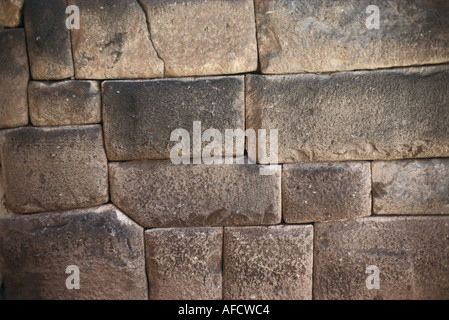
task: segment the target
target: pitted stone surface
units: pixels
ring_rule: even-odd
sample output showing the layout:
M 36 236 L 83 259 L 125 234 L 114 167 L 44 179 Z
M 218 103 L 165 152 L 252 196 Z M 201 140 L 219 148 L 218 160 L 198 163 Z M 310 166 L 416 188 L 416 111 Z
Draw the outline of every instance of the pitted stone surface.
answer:
M 202 299 L 213 300 L 222 299 L 222 255 L 223 233 L 222 228 L 209 228 L 182 228 L 152 229 L 146 231 L 146 257 L 150 291 L 150 300 L 198 300 Z
M 296 300 L 308 300 L 312 298 L 313 231 L 313 225 L 307 225 L 289 226 L 283 225 L 281 226 L 259 227 L 225 227 L 224 232 L 224 292 L 224 299 L 239 300 L 243 299 Z
M 113 162 L 109 164 L 111 195 L 112 202 L 141 225 L 145 227 L 187 227 L 212 226 L 267 225 L 281 223 L 281 166 L 274 166 L 274 175 L 260 175 L 260 165 L 205 165 L 176 165 L 168 161 L 153 160 L 147 161 Z
M 4 141 L 1 150 L 1 161 L 7 208 L 16 213 L 29 213 L 65 210 L 102 204 L 108 202 L 108 176 L 107 161 L 103 146 L 101 125 L 87 125 L 85 126 L 70 126 L 54 128 L 46 128 L 26 127 L 7 130 L 3 136 Z
M 349 219 L 371 215 L 371 185 L 370 162 L 336 162 L 334 163 L 319 163 L 287 164 L 283 165 L 282 187 L 283 199 L 283 218 L 286 223 L 298 223 Z
M 32 124 L 36 126 L 59 126 L 68 125 L 91 124 L 101 122 L 101 99 L 100 84 L 95 81 L 70 80 L 58 82 L 46 82 L 30 81 L 28 89 L 30 116 Z
M 449 96 L 449 65 L 438 66 L 368 71 L 335 73 L 330 75 L 309 74 L 277 76 L 247 75 L 246 114 L 247 128 L 260 129 L 279 129 L 279 163 L 357 160 L 387 160 L 409 158 L 449 157 Z
M 384 299 L 388 300 L 405 299 L 449 299 L 449 293 L 449 221 L 449 217 L 371 217 L 348 221 L 328 222 L 315 223 L 314 254 L 314 298 L 319 300 L 326 299 Z M 374 272 L 371 266 L 375 266 L 379 272 L 379 289 L 367 289 L 375 284 Z
M 148 294 L 145 267 L 144 240 L 144 230 L 111 204 L 105 206 L 69 211 L 16 216 L 12 218 L 0 219 L 0 269 L 3 276 L 6 299 L 62 299 L 67 300 L 78 299 L 82 300 L 113 299 L 148 299 Z M 77 266 L 79 271 L 79 289 L 68 289 L 65 284 L 68 278 L 76 274 L 72 271 L 66 272 L 67 266 Z M 74 284 L 75 280 L 69 279 L 69 283 Z
M 317 0 L 313 1 L 295 0 L 255 0 L 258 35 L 259 54 L 262 72 L 269 74 L 341 71 L 443 63 L 449 61 L 449 2 L 429 0 L 389 0 L 383 1 L 361 0 Z M 367 29 L 373 22 L 373 5 L 379 9 L 379 29 Z

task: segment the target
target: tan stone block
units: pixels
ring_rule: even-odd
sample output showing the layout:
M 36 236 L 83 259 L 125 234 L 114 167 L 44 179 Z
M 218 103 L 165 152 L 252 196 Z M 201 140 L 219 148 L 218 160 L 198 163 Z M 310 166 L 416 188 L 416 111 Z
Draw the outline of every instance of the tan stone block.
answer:
M 373 214 L 449 214 L 449 159 L 420 159 L 418 160 L 382 161 L 372 163 L 373 193 Z
M 110 163 L 109 167 L 112 202 L 141 225 L 145 227 L 180 227 L 262 225 L 277 224 L 281 222 L 281 171 L 280 166 L 274 166 L 274 175 L 260 175 L 260 165 L 216 165 L 192 165 L 184 164 L 176 165 L 168 161 L 153 160 Z
M 410 299 L 449 299 L 449 289 L 449 217 L 370 217 L 347 221 L 315 223 L 314 264 L 314 299 L 376 299 L 381 300 Z M 379 276 L 378 289 L 376 289 L 376 274 Z
M 183 79 L 169 79 L 142 81 L 105 81 L 103 85 L 103 115 L 106 151 L 110 160 L 170 159 L 170 151 L 179 142 L 171 140 L 171 133 L 176 129 L 185 129 L 189 133 L 190 141 L 190 151 L 193 151 L 193 121 L 200 121 L 201 133 L 210 128 L 219 130 L 222 137 L 222 155 L 236 156 L 243 156 L 244 146 L 238 150 L 234 147 L 232 154 L 226 154 L 226 129 L 240 129 L 244 131 L 245 120 L 244 85 L 242 76 L 232 76 L 230 77 L 215 77 L 196 79 L 191 78 Z M 211 142 L 203 142 L 203 146 Z
M 28 124 L 27 87 L 29 78 L 28 59 L 27 55 L 25 34 L 23 29 L 13 29 L 11 30 L 0 30 L 0 122 L 0 128 L 6 128 L 22 126 Z
M 73 62 L 71 44 L 70 31 L 66 26 L 66 20 L 68 16 L 66 12 L 67 5 L 65 0 L 27 0 L 24 7 L 24 15 L 25 29 L 27 37 L 27 44 L 32 78 L 36 80 L 53 80 L 70 78 L 74 76 Z
M 23 5 L 24 0 L 0 0 L 0 27 L 10 27 L 14 28 L 20 25 L 21 21 L 21 13 Z
M 80 29 L 71 29 L 76 79 L 123 79 L 163 77 L 163 61 L 158 57 L 151 40 L 144 11 L 137 0 L 116 0 L 112 2 L 108 0 L 67 0 L 68 5 L 75 5 L 79 7 L 81 14 Z
M 1 154 L 1 161 L 7 208 L 16 213 L 28 213 L 65 210 L 102 204 L 108 202 L 108 180 L 107 161 L 103 146 L 101 125 L 87 125 L 85 126 L 72 126 L 53 128 L 44 128 L 26 127 L 8 130 L 4 134 L 4 141 Z
M 28 89 L 29 105 L 31 122 L 36 126 L 59 126 L 68 125 L 91 124 L 101 122 L 101 95 L 99 83 L 95 81 L 70 80 L 58 82 L 44 82 L 30 81 Z
M 167 229 L 153 229 L 145 231 L 147 270 L 150 288 L 150 300 L 214 300 L 222 298 L 222 255 L 223 235 L 222 228 L 171 228 Z
M 255 0 L 259 51 L 262 72 L 269 74 L 312 72 L 324 72 L 384 68 L 399 66 L 421 65 L 441 63 L 449 61 L 449 2 L 428 0 L 405 1 L 401 0 L 374 1 L 368 0 L 319 0 L 315 1 L 295 0 Z M 369 5 L 375 5 L 379 11 L 379 29 L 368 29 L 367 24 L 372 25 L 373 12 Z
M 287 164 L 283 166 L 282 186 L 283 200 L 283 218 L 286 223 L 299 223 L 332 220 L 342 220 L 371 215 L 371 178 L 369 162 L 342 162 L 340 163 L 321 163 Z
M 383 70 L 335 73 L 330 75 L 310 74 L 275 76 L 251 75 L 247 76 L 246 112 L 247 128 L 258 129 L 279 129 L 279 163 L 361 160 L 385 160 L 411 158 L 449 157 L 449 96 L 449 65 Z
M 3 275 L 6 299 L 61 299 L 68 300 L 77 299 L 81 300 L 114 299 L 148 299 L 148 290 L 145 269 L 144 240 L 144 230 L 112 205 L 69 211 L 16 216 L 8 219 L 0 219 L 0 269 Z M 77 266 L 79 271 L 79 289 L 68 289 L 65 283 L 74 284 L 75 271 L 65 271 L 69 265 Z
M 236 227 L 224 229 L 224 270 L 223 274 L 224 282 L 224 299 L 265 300 L 308 300 L 312 298 L 313 231 L 313 225 L 257 227 Z
M 242 73 L 256 70 L 258 63 L 256 33 L 253 0 L 219 0 L 213 1 L 193 0 L 166 0 L 162 1 L 146 0 L 139 0 L 147 13 L 152 40 L 160 58 L 164 61 L 166 76 L 172 77 L 213 75 Z

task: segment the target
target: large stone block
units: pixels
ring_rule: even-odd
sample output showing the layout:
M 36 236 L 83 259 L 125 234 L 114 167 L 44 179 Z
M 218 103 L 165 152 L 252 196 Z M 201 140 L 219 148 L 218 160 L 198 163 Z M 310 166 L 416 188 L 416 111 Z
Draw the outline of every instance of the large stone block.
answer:
M 24 8 L 24 18 L 32 78 L 36 80 L 50 80 L 63 79 L 73 77 L 74 71 L 71 44 L 70 31 L 66 26 L 66 21 L 67 17 L 66 10 L 67 5 L 65 0 L 26 0 Z
M 449 2 L 429 0 L 375 0 L 320 0 L 316 1 L 294 0 L 255 0 L 258 36 L 259 54 L 262 72 L 270 74 L 312 72 L 325 72 L 392 67 L 441 63 L 449 61 Z M 376 8 L 379 14 L 379 26 L 376 30 L 370 27 L 375 21 Z
M 17 216 L 13 218 L 0 219 L 0 269 L 3 276 L 6 299 L 14 299 L 144 299 L 148 299 L 148 289 L 145 268 L 144 241 L 144 230 L 112 205 L 69 211 Z M 77 266 L 79 271 L 79 289 L 68 289 L 66 284 L 76 284 L 74 278 L 76 271 L 66 271 L 67 266 Z
M 101 122 L 101 95 L 99 83 L 95 81 L 69 80 L 58 82 L 41 82 L 33 81 L 29 83 L 28 91 L 30 115 L 31 121 L 35 126 L 54 126 L 73 125 L 97 123 Z
M 314 264 L 314 299 L 449 299 L 449 217 L 370 217 L 349 221 L 315 223 Z
M 159 56 L 165 62 L 165 75 L 171 77 L 198 76 L 242 73 L 256 70 L 258 65 L 256 32 L 253 0 L 219 0 L 213 1 L 193 0 L 156 0 L 139 0 L 147 13 L 152 40 Z
M 274 175 L 260 175 L 258 165 L 205 165 L 176 165 L 168 161 L 152 160 L 154 161 L 138 161 L 115 163 L 109 163 L 111 194 L 112 202 L 141 225 L 147 227 L 225 226 L 277 224 L 281 222 L 281 166 L 274 166 Z
M 27 55 L 25 34 L 23 29 L 14 29 L 12 30 L 0 30 L 0 122 L 0 128 L 16 127 L 28 124 L 28 116 L 27 89 L 29 77 L 28 59 Z
M 171 79 L 140 81 L 107 81 L 103 83 L 103 115 L 106 151 L 110 160 L 169 159 L 171 148 L 179 142 L 171 141 L 171 133 L 176 129 L 185 129 L 189 134 L 191 142 L 193 142 L 193 121 L 201 121 L 201 133 L 208 129 L 218 129 L 222 136 L 222 154 L 225 155 L 226 149 L 225 129 L 245 129 L 244 85 L 242 76 L 216 77 L 197 79 Z M 243 146 L 238 150 L 232 147 L 233 153 L 227 155 L 243 155 Z M 192 143 L 189 148 L 192 152 Z
M 371 178 L 369 162 L 342 162 L 340 163 L 321 163 L 287 164 L 283 166 L 282 186 L 283 200 L 283 218 L 286 223 L 299 223 L 332 220 L 342 220 L 371 215 Z
M 20 25 L 21 21 L 21 13 L 23 5 L 24 0 L 0 0 L 0 27 L 10 27 L 14 28 Z
M 373 162 L 372 167 L 373 189 L 373 214 L 449 214 L 449 159 L 419 159 L 415 160 L 385 161 Z
M 313 225 L 283 226 L 257 227 L 236 227 L 224 229 L 224 250 L 223 293 L 224 299 L 249 299 L 308 300 L 312 298 L 313 233 Z
M 347 72 L 324 75 L 307 74 L 297 75 L 273 76 L 251 75 L 247 76 L 247 128 L 279 128 L 279 163 L 355 160 L 386 160 L 408 158 L 449 157 L 449 103 L 449 65 L 438 66 L 371 71 Z
M 152 229 L 146 231 L 146 250 L 147 270 L 150 288 L 150 300 L 198 300 L 202 299 L 213 300 L 222 299 L 222 257 L 223 235 L 222 228 L 170 228 L 168 229 Z
M 44 128 L 26 127 L 15 129 L 11 129 L 4 133 L 4 140 L 1 152 L 1 161 L 7 208 L 16 213 L 28 213 L 65 210 L 102 204 L 108 201 L 108 176 L 107 161 L 103 146 L 101 125 L 89 125 L 87 126 L 72 126 L 53 128 Z
M 80 29 L 71 29 L 76 79 L 122 79 L 163 77 L 163 61 L 158 57 L 151 40 L 144 12 L 137 0 L 116 0 L 112 2 L 108 0 L 67 0 L 68 5 L 75 5 L 79 7 L 81 15 Z

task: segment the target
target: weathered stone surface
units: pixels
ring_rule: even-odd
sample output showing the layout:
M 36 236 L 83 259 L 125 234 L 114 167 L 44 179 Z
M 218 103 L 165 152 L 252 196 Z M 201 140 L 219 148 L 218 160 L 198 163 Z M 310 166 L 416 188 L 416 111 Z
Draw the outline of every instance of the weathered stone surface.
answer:
M 15 213 L 28 213 L 65 210 L 102 204 L 108 201 L 108 180 L 107 161 L 103 146 L 101 125 L 87 125 L 85 126 L 72 126 L 53 128 L 43 128 L 27 127 L 8 130 L 4 135 L 4 141 L 1 154 L 1 160 L 7 207 Z
M 410 158 L 449 157 L 449 152 L 449 87 L 449 65 L 418 68 L 406 68 L 385 70 L 336 73 L 331 75 L 316 75 L 312 74 L 277 76 L 250 75 L 247 79 L 247 128 L 279 128 L 279 163 L 354 160 L 384 160 Z
M 4 194 L 3 182 L 1 180 L 2 174 L 2 170 L 0 166 L 0 218 L 12 215 L 12 213 L 6 208 Z M 0 275 L 0 286 L 1 284 L 1 273 Z
M 28 91 L 29 101 L 30 116 L 32 124 L 36 126 L 53 126 L 72 125 L 97 123 L 101 122 L 101 95 L 99 83 L 95 81 L 70 80 L 58 82 L 41 82 L 33 81 L 29 83 Z
M 383 161 L 377 162 L 373 162 L 372 167 L 373 189 L 373 214 L 449 214 L 449 159 L 420 159 L 417 160 Z
M 146 231 L 146 257 L 150 291 L 150 299 L 155 300 L 214 300 L 222 298 L 222 255 L 223 235 L 222 228 L 171 228 L 167 229 L 152 229 Z
M 190 136 L 190 148 L 192 152 L 193 132 L 193 121 L 201 121 L 201 131 L 211 128 L 219 130 L 222 136 L 222 154 L 225 155 L 226 148 L 225 129 L 240 129 L 244 131 L 245 122 L 244 85 L 242 76 L 233 76 L 229 77 L 216 77 L 197 79 L 170 79 L 143 81 L 107 81 L 103 83 L 103 116 L 106 148 L 109 160 L 169 159 L 171 148 L 179 142 L 170 140 L 172 131 L 179 128 L 186 129 Z M 234 148 L 233 153 L 228 156 L 243 155 L 243 146 L 239 149 Z M 203 142 L 203 146 L 211 142 Z
M 449 217 L 440 217 L 370 217 L 350 221 L 332 222 L 324 222 L 315 224 L 314 266 L 314 299 L 449 299 Z M 373 275 L 373 271 L 365 273 L 368 266 L 376 266 L 379 271 L 379 289 L 368 289 L 366 284 L 373 284 L 372 279 L 368 277 Z
M 66 10 L 67 5 L 65 0 L 27 0 L 24 7 L 24 18 L 32 78 L 38 80 L 50 80 L 63 79 L 73 77 L 74 73 L 71 45 L 70 31 L 65 24 L 67 19 Z
M 0 122 L 0 128 L 4 128 L 22 126 L 28 124 L 27 85 L 28 87 L 29 74 L 25 35 L 23 29 L 15 29 L 11 30 L 0 30 Z
M 150 78 L 163 76 L 163 62 L 157 55 L 150 38 L 145 14 L 137 0 L 116 0 L 112 2 L 108 0 L 67 0 L 68 5 L 75 5 L 80 8 L 81 16 L 80 29 L 72 29 L 72 40 L 76 79 L 113 79 Z
M 270 74 L 312 72 L 323 72 L 379 68 L 440 63 L 449 61 L 449 3 L 445 1 L 423 0 L 394 0 L 382 1 L 360 0 L 322 0 L 316 1 L 292 0 L 255 0 L 258 35 L 259 53 L 262 72 Z M 367 11 L 369 5 L 375 5 L 379 10 L 379 29 L 368 29 L 366 23 L 371 24 L 373 11 Z
M 14 28 L 20 25 L 21 21 L 21 12 L 23 5 L 24 0 L 0 0 L 0 27 L 10 27 Z
M 144 230 L 112 205 L 69 211 L 17 216 L 9 219 L 0 219 L 0 266 L 4 279 L 6 299 L 148 299 L 148 293 L 145 269 L 144 240 Z M 79 289 L 67 289 L 66 280 L 74 271 L 66 273 L 66 269 L 70 264 L 79 267 Z
M 109 164 L 111 195 L 112 202 L 144 227 L 221 226 L 275 224 L 281 223 L 281 166 L 272 166 L 276 169 L 273 175 L 259 175 L 259 165 L 205 165 L 174 165 L 169 161 L 151 160 L 153 161 L 135 161 Z
M 224 250 L 223 293 L 224 299 L 252 299 L 307 300 L 312 298 L 313 233 L 313 225 L 290 226 L 282 225 L 281 226 L 259 227 L 237 227 L 224 229 Z
M 348 219 L 371 215 L 371 178 L 369 162 L 342 162 L 340 163 L 321 163 L 287 164 L 283 166 L 282 184 L 283 202 L 283 218 L 286 223 L 298 223 Z
M 144 0 L 139 0 L 147 13 L 152 40 L 160 58 L 164 61 L 165 75 L 172 77 L 229 74 L 248 72 L 256 70 L 258 65 L 256 33 L 254 13 L 254 5 L 252 0 L 218 0 L 214 1 L 194 0 L 166 0 L 162 1 Z

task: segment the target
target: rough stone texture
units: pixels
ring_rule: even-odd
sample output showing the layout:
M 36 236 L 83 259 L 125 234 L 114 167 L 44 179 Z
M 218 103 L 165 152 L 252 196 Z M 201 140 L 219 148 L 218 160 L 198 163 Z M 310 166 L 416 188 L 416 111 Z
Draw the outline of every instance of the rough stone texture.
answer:
M 28 124 L 27 85 L 28 87 L 29 74 L 25 35 L 23 29 L 16 29 L 12 30 L 0 30 L 0 122 L 0 128 L 14 127 L 21 126 Z
M 53 128 L 43 128 L 27 127 L 9 130 L 4 135 L 4 141 L 1 154 L 1 160 L 6 198 L 6 204 L 10 210 L 16 213 L 28 213 L 65 210 L 102 204 L 108 201 L 108 176 L 107 161 L 103 146 L 101 125 L 88 125 L 86 126 L 72 126 Z
M 58 82 L 41 82 L 33 81 L 29 83 L 28 89 L 30 116 L 32 124 L 36 126 L 53 126 L 72 125 L 97 123 L 101 122 L 101 95 L 99 82 L 91 81 L 76 80 L 76 81 L 69 80 Z
M 371 178 L 369 162 L 343 162 L 339 163 L 321 163 L 287 164 L 283 166 L 282 184 L 283 202 L 283 220 L 288 223 L 299 223 L 332 220 L 342 220 L 371 215 Z
M 148 299 L 148 293 L 145 269 L 144 240 L 144 230 L 112 205 L 70 211 L 18 216 L 8 219 L 0 219 L 0 266 L 4 279 L 6 299 Z M 68 265 L 77 265 L 80 273 L 80 289 L 66 289 L 66 279 L 73 273 L 65 273 Z
M 272 175 L 259 175 L 259 165 L 205 165 L 174 165 L 169 161 L 152 160 L 154 161 L 137 161 L 109 164 L 111 195 L 112 202 L 144 227 L 174 227 L 256 225 L 277 224 L 281 222 L 281 166 L 273 166 L 276 172 Z
M 438 66 L 344 73 L 337 73 L 330 75 L 316 75 L 312 74 L 280 76 L 270 76 L 250 75 L 247 79 L 247 128 L 279 128 L 279 163 L 354 160 L 384 160 L 408 158 L 449 157 L 449 151 L 449 86 L 449 65 Z
M 313 232 L 313 225 L 283 226 L 224 228 L 224 252 L 223 291 L 224 299 L 237 299 L 298 300 L 312 299 Z
M 65 0 L 27 0 L 24 7 L 24 18 L 32 78 L 36 80 L 52 80 L 63 79 L 73 77 L 74 73 L 71 45 L 70 31 L 66 26 L 66 20 L 68 16 L 65 13 L 67 5 Z
M 252 0 L 216 0 L 212 1 L 196 0 L 140 0 L 147 14 L 150 27 L 151 37 L 160 58 L 164 61 L 165 75 L 170 77 L 215 75 L 220 74 L 230 74 L 256 71 L 258 64 L 256 33 L 254 13 L 254 5 Z
M 150 38 L 145 14 L 137 0 L 116 0 L 112 2 L 108 0 L 67 0 L 68 5 L 76 5 L 80 8 L 81 16 L 80 29 L 72 29 L 72 40 L 76 79 L 113 79 L 150 78 L 163 76 L 163 62 L 157 55 Z
M 449 2 L 430 0 L 393 0 L 383 1 L 361 0 L 322 0 L 316 1 L 292 0 L 255 0 L 258 35 L 259 53 L 262 72 L 270 74 L 310 72 L 323 72 L 394 67 L 401 66 L 441 63 L 449 61 Z M 375 5 L 379 8 L 380 18 L 380 29 L 367 29 L 366 22 L 373 12 L 366 13 L 368 5 Z
M 373 190 L 373 214 L 449 214 L 449 159 L 420 159 L 418 160 L 384 161 L 378 162 L 373 162 L 372 166 Z
M 179 128 L 187 130 L 190 136 L 190 148 L 192 152 L 193 130 L 193 121 L 201 121 L 202 131 L 211 128 L 219 130 L 222 136 L 223 145 L 222 154 L 225 155 L 225 129 L 240 129 L 244 131 L 245 122 L 244 85 L 242 76 L 233 76 L 229 77 L 216 77 L 197 79 L 170 79 L 143 81 L 106 81 L 103 85 L 103 97 L 104 101 L 103 116 L 106 148 L 109 160 L 169 159 L 172 147 L 179 141 L 170 141 L 172 131 Z M 243 146 L 239 151 L 234 148 L 234 153 L 229 155 L 243 155 Z M 203 146 L 209 143 L 205 142 Z
M 4 192 L 3 183 L 1 180 L 2 174 L 2 170 L 0 166 L 0 218 L 12 215 L 12 213 L 6 208 L 5 201 Z M 0 275 L 0 286 L 1 284 L 1 273 Z
M 20 25 L 21 21 L 21 12 L 23 5 L 24 0 L 0 0 L 0 27 L 10 27 L 14 28 Z
M 324 222 L 315 224 L 314 262 L 314 299 L 449 299 L 449 217 L 440 217 L 370 217 L 350 221 L 332 222 Z M 373 265 L 379 268 L 380 289 L 367 289 L 366 282 L 372 272 L 366 273 L 366 268 Z
M 172 228 L 168 229 L 154 229 L 146 231 L 146 257 L 150 291 L 150 300 L 214 300 L 222 298 L 222 256 L 223 234 L 222 228 Z

